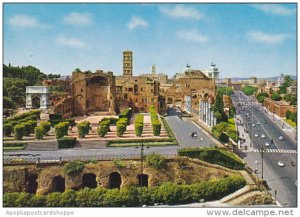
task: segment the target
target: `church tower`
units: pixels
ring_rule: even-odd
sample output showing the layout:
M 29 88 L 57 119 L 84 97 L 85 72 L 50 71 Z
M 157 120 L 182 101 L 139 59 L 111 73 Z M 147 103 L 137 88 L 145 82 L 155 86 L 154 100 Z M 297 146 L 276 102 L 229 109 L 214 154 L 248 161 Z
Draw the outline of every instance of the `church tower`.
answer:
M 132 76 L 133 72 L 132 70 L 133 70 L 132 60 L 133 54 L 131 50 L 130 52 L 127 48 L 127 50 L 123 52 L 123 75 L 125 75 Z

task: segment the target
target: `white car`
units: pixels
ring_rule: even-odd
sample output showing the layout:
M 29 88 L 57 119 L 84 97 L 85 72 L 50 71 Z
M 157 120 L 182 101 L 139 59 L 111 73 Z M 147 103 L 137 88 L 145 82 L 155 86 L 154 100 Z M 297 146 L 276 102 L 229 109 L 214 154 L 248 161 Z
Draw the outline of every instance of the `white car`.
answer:
M 258 136 L 258 134 L 256 132 L 254 136 L 257 138 Z
M 266 147 L 269 147 L 270 145 L 267 141 L 265 144 Z
M 283 136 L 279 136 L 279 140 L 283 141 L 281 140 L 283 140 Z
M 260 122 L 257 122 L 257 125 L 260 125 Z
M 266 138 L 265 134 L 263 134 L 262 133 L 261 138 Z
M 255 124 L 252 124 L 252 127 L 255 127 Z
M 284 162 L 280 160 L 279 162 L 278 160 L 278 166 L 280 167 L 284 167 L 285 166 Z

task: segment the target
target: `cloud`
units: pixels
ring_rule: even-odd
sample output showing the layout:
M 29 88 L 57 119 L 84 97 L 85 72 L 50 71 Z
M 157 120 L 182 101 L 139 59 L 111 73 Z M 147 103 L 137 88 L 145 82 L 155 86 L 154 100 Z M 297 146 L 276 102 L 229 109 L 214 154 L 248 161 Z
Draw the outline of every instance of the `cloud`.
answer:
M 56 42 L 61 45 L 74 48 L 87 48 L 87 47 L 86 43 L 78 39 L 72 38 L 67 38 L 66 36 L 60 35 L 62 36 L 58 36 Z
M 134 16 L 133 15 L 129 23 L 128 24 L 128 29 L 132 30 L 139 27 L 146 27 L 148 26 L 148 22 L 144 20 L 141 18 Z
M 199 32 L 195 30 L 191 30 L 189 31 L 181 31 L 177 32 L 177 36 L 180 38 L 188 41 L 197 42 L 203 43 L 208 41 L 208 37 L 199 33 Z
M 200 12 L 191 7 L 187 7 L 182 5 L 177 5 L 173 8 L 161 7 L 159 8 L 162 13 L 165 14 L 170 17 L 175 18 L 191 19 L 195 20 L 199 20 L 204 16 Z
M 17 27 L 25 28 L 28 27 L 32 28 L 41 26 L 41 25 L 38 21 L 38 20 L 33 17 L 27 15 L 23 15 L 19 14 L 20 15 L 14 15 L 13 17 L 9 18 L 9 22 L 8 20 L 9 25 Z
M 257 42 L 269 44 L 279 44 L 283 42 L 287 39 L 291 37 L 290 34 L 280 33 L 282 34 L 268 34 L 263 32 L 257 31 L 250 31 L 245 35 L 251 40 Z
M 286 16 L 291 15 L 295 13 L 295 10 L 293 9 L 288 8 L 281 6 L 283 5 L 275 4 L 256 4 L 258 5 L 254 5 L 254 7 L 268 14 L 273 14 L 277 15 Z
M 72 12 L 68 14 L 63 20 L 64 23 L 75 26 L 88 26 L 92 24 L 92 18 L 91 14 L 87 13 L 84 13 Z

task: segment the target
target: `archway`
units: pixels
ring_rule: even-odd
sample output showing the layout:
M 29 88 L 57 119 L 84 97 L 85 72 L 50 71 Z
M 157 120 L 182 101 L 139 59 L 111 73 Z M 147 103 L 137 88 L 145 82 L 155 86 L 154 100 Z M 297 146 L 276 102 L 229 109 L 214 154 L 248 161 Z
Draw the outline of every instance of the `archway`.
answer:
M 82 187 L 95 188 L 97 187 L 96 176 L 95 174 L 91 173 L 87 173 L 83 175 L 82 180 Z
M 33 109 L 37 109 L 40 108 L 40 102 L 41 98 L 40 100 L 41 96 L 39 95 L 32 95 L 31 99 L 32 101 L 32 107 Z
M 55 176 L 53 179 L 53 192 L 64 192 L 65 190 L 65 179 L 63 177 L 59 176 Z
M 138 175 L 139 187 L 148 187 L 148 175 L 146 174 L 140 174 Z
M 109 179 L 109 188 L 111 189 L 116 188 L 120 189 L 120 188 L 122 182 L 120 174 L 118 172 L 114 172 L 110 174 Z
M 35 194 L 37 190 L 38 185 L 37 178 L 37 174 L 29 174 L 27 178 L 27 192 L 31 194 Z

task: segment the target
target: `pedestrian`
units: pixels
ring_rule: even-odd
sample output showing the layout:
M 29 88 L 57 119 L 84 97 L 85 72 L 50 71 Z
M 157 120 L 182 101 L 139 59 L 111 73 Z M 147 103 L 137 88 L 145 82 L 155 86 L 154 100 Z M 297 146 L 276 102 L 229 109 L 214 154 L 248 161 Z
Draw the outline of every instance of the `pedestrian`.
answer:
M 191 136 L 193 139 L 194 135 L 194 132 L 192 132 Z

